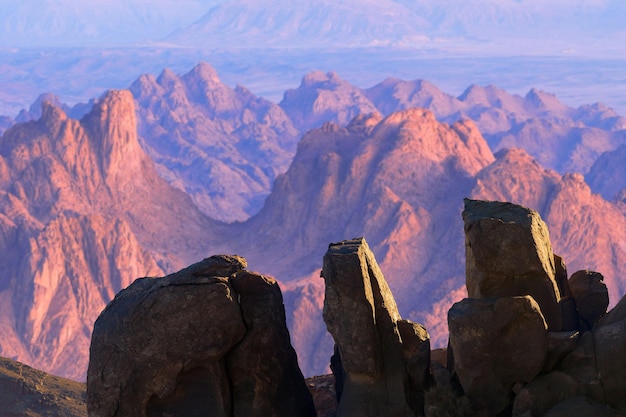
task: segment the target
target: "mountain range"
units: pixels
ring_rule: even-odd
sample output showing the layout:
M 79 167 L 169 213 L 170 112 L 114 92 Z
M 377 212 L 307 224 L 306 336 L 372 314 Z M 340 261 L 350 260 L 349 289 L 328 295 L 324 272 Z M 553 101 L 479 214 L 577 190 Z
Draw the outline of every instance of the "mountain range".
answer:
M 0 261 L 6 272 L 0 280 L 0 355 L 19 359 L 47 371 L 77 379 L 84 379 L 91 326 L 101 308 L 136 277 L 164 275 L 209 255 L 234 252 L 247 258 L 251 269 L 271 274 L 281 281 L 292 339 L 305 375 L 324 373 L 333 345 L 322 321 L 323 284 L 319 276 L 322 257 L 329 242 L 365 235 L 394 293 L 403 316 L 426 325 L 435 347 L 446 344 L 446 309 L 464 294 L 463 228 L 460 215 L 463 197 L 505 200 L 536 208 L 548 224 L 555 252 L 564 257 L 570 271 L 587 268 L 602 271 L 614 303 L 625 293 L 626 219 L 623 178 L 624 119 L 601 104 L 570 108 L 548 93 L 532 89 L 523 98 L 492 86 L 471 86 L 459 97 L 447 95 L 426 81 L 388 79 L 368 89 L 357 88 L 332 73 L 311 72 L 276 105 L 255 96 L 244 87 L 227 88 L 208 64 L 200 64 L 184 76 L 165 69 L 159 77 L 143 75 L 126 91 L 111 91 L 86 106 L 67 108 L 50 97 L 40 99 L 42 109 L 23 113 L 21 122 L 11 121 L 0 142 L 2 236 Z
M 375 46 L 421 48 L 434 48 L 461 52 L 480 47 L 483 52 L 508 54 L 513 46 L 520 53 L 615 53 L 616 40 L 624 37 L 623 25 L 626 9 L 620 1 L 555 1 L 548 3 L 532 0 L 481 0 L 470 5 L 462 1 L 406 0 L 365 1 L 345 0 L 340 2 L 267 0 L 261 2 L 246 0 L 199 0 L 171 1 L 119 0 L 78 5 L 68 0 L 51 0 L 43 2 L 29 0 L 0 4 L 0 38 L 2 47 L 47 46 L 130 46 L 158 42 L 170 45 L 230 48 L 251 47 L 334 47 Z

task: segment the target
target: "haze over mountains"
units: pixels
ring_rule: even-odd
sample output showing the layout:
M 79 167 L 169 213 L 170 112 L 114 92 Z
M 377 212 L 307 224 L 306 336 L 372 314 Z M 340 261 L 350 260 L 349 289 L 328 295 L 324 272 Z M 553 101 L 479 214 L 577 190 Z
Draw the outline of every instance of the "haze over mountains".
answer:
M 446 343 L 445 314 L 450 303 L 462 296 L 464 283 L 463 231 L 460 215 L 463 197 L 502 199 L 536 208 L 548 223 L 555 252 L 563 256 L 571 272 L 587 267 L 603 273 L 613 301 L 625 293 L 626 213 L 620 200 L 626 192 L 623 185 L 624 120 L 601 104 L 570 109 L 548 93 L 533 89 L 523 98 L 494 87 L 471 86 L 459 97 L 447 95 L 426 81 L 389 79 L 367 89 L 359 89 L 332 73 L 311 73 L 277 105 L 261 99 L 243 87 L 227 88 L 208 64 L 201 64 L 182 76 L 165 69 L 159 77 L 141 76 L 128 91 L 106 92 L 79 121 L 68 118 L 61 105 L 44 100 L 42 113 L 30 112 L 38 120 L 18 122 L 2 135 L 2 247 L 0 261 L 6 272 L 0 284 L 2 303 L 0 353 L 56 373 L 79 379 L 84 377 L 91 322 L 113 295 L 137 276 L 164 274 L 215 253 L 237 253 L 248 258 L 250 269 L 272 274 L 282 282 L 292 336 L 304 372 L 309 375 L 324 372 L 332 346 L 321 319 L 323 290 L 319 270 L 328 242 L 364 235 L 368 241 L 392 287 L 403 315 L 426 325 L 436 346 Z M 577 171 L 613 187 L 609 202 L 593 191 Z M 229 224 L 217 222 L 208 215 L 228 221 L 246 220 Z M 529 150 L 507 150 L 507 143 Z M 595 162 L 608 157 L 615 163 Z
M 43 46 L 129 46 L 147 42 L 163 42 L 188 47 L 193 46 L 230 48 L 247 47 L 337 47 L 372 46 L 435 47 L 459 51 L 477 44 L 493 53 L 511 42 L 518 48 L 526 48 L 525 53 L 556 51 L 578 42 L 578 51 L 599 53 L 598 46 L 611 51 L 605 41 L 625 36 L 622 24 L 626 15 L 626 8 L 620 1 L 553 1 L 548 3 L 535 0 L 482 0 L 468 4 L 462 1 L 406 0 L 363 1 L 345 0 L 338 2 L 325 1 L 245 0 L 189 0 L 174 2 L 170 0 L 148 1 L 143 0 L 94 2 L 89 6 L 79 5 L 67 0 L 6 2 L 0 6 L 0 38 L 4 47 Z
M 67 0 L 29 1 L 0 3 L 0 114 L 13 117 L 45 91 L 59 95 L 63 101 L 71 105 L 94 98 L 108 88 L 125 88 L 142 73 L 156 73 L 165 67 L 181 73 L 203 59 L 213 64 L 227 85 L 243 84 L 256 94 L 275 102 L 279 101 L 283 91 L 296 85 L 302 74 L 315 70 L 335 71 L 363 88 L 390 76 L 406 79 L 425 78 L 457 96 L 469 84 L 495 84 L 517 94 L 524 93 L 533 87 L 557 93 L 562 100 L 574 106 L 600 101 L 625 114 L 626 85 L 623 81 L 624 4 L 615 0 L 591 1 L 481 0 L 470 5 L 459 1 L 438 2 L 431 0 L 340 1 L 282 1 L 210 0 L 160 1 L 130 0 L 96 1 L 78 3 Z

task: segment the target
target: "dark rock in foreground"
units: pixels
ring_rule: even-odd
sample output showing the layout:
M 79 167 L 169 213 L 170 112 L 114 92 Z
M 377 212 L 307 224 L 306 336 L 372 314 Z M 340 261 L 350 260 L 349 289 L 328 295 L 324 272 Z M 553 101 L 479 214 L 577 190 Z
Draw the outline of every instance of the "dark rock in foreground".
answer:
M 469 298 L 455 304 L 448 313 L 450 336 L 449 346 L 453 354 L 452 370 L 470 401 L 475 416 L 487 417 L 506 416 L 520 417 L 537 416 L 617 416 L 626 413 L 626 384 L 622 381 L 626 371 L 626 301 L 622 300 L 613 311 L 605 315 L 609 302 L 607 288 L 600 273 L 589 271 L 577 271 L 568 280 L 565 262 L 552 253 L 547 227 L 535 211 L 509 203 L 466 200 L 463 218 L 465 223 L 467 266 L 467 286 Z
M 463 215 L 466 240 L 466 281 L 469 298 L 487 298 L 531 295 L 539 305 L 550 331 L 560 331 L 562 327 L 562 319 L 560 302 L 560 293 L 556 280 L 556 268 L 547 226 L 536 211 L 509 203 L 465 199 L 465 208 Z
M 88 411 L 91 417 L 131 417 L 171 415 L 184 416 L 236 416 L 240 417 L 269 416 L 315 416 L 312 400 L 297 364 L 296 354 L 290 345 L 280 290 L 275 279 L 246 271 L 246 259 L 234 256 L 213 256 L 167 277 L 139 279 L 118 294 L 102 313 L 94 325 L 87 382 Z
M 338 408 L 338 416 L 371 417 L 381 416 L 398 417 L 419 415 L 423 413 L 423 396 L 430 365 L 430 348 L 428 334 L 422 326 L 401 319 L 393 296 L 373 254 L 364 239 L 359 238 L 330 245 L 325 257 L 322 274 L 326 283 L 326 294 L 324 306 L 324 319 L 328 329 L 335 341 L 340 361 L 333 366 L 335 376 L 340 376 L 341 391 Z
M 541 371 L 547 354 L 548 338 L 545 321 L 537 304 L 531 296 L 482 299 L 465 299 L 453 305 L 448 314 L 450 337 L 450 344 L 454 353 L 454 368 L 461 384 L 474 409 L 479 411 L 484 415 L 499 415 L 513 400 L 513 386 L 518 383 L 527 383 L 533 380 Z

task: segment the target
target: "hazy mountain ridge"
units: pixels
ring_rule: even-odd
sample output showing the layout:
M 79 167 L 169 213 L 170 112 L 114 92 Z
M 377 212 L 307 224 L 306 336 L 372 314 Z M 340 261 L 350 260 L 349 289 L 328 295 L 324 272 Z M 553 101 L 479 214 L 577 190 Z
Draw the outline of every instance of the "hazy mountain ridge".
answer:
M 259 3 L 247 0 L 220 3 L 191 25 L 172 34 L 166 40 L 178 44 L 210 46 L 236 44 L 253 46 L 298 47 L 321 47 L 386 46 L 418 48 L 435 48 L 460 52 L 479 44 L 483 51 L 502 53 L 512 43 L 522 50 L 532 53 L 573 49 L 579 53 L 584 50 L 593 53 L 586 45 L 590 43 L 601 49 L 610 48 L 600 40 L 624 37 L 620 23 L 626 15 L 626 8 L 617 1 L 592 3 L 580 1 L 548 4 L 532 0 L 504 1 L 484 0 L 470 4 L 456 1 L 442 3 L 429 0 L 413 1 L 387 0 L 381 3 L 370 1 L 315 2 L 272 0 Z M 543 40 L 539 43 L 528 42 L 538 38 Z
M 241 85 L 233 90 L 221 83 L 214 69 L 202 62 L 182 77 L 166 69 L 158 78 L 148 75 L 141 76 L 130 88 L 136 100 L 139 123 L 139 132 L 150 155 L 159 164 L 162 176 L 188 193 L 203 212 L 213 218 L 226 221 L 244 220 L 259 210 L 277 174 L 284 172 L 290 163 L 298 137 L 298 132 L 279 106 L 255 96 Z
M 611 109 L 601 104 L 585 105 L 575 109 L 560 102 L 555 95 L 532 88 L 524 97 L 508 93 L 494 86 L 470 86 L 458 97 L 451 96 L 424 80 L 405 81 L 398 79 L 387 79 L 378 84 L 366 89 L 357 88 L 334 73 L 315 72 L 305 76 L 300 86 L 296 89 L 287 91 L 280 105 L 293 118 L 296 125 L 306 128 L 320 125 L 321 120 L 345 124 L 348 117 L 361 113 L 368 113 L 375 109 L 386 115 L 394 111 L 417 107 L 430 109 L 439 120 L 452 123 L 457 120 L 467 118 L 473 120 L 495 151 L 508 147 L 519 147 L 525 149 L 545 166 L 561 172 L 577 172 L 586 173 L 599 155 L 615 149 L 626 142 L 626 120 Z M 302 123 L 304 119 L 313 121 L 308 125 Z M 301 115 L 308 114 L 308 118 Z
M 35 1 L 27 0 L 18 2 L 4 2 L 0 7 L 0 47 L 56 45 L 69 46 L 102 44 L 125 45 L 150 41 L 163 37 L 183 25 L 192 23 L 198 14 L 205 12 L 212 2 L 197 0 L 174 1 L 168 0 L 151 1 L 137 0 L 130 1 L 118 0 L 78 5 L 70 0 Z
M 334 73 L 313 72 L 305 75 L 297 88 L 285 91 L 283 100 L 277 105 L 256 96 L 242 86 L 232 89 L 223 84 L 214 69 L 206 63 L 200 63 L 183 76 L 166 69 L 157 77 L 147 74 L 140 77 L 130 87 L 136 101 L 139 130 L 144 148 L 158 164 L 160 175 L 176 187 L 186 191 L 203 212 L 213 218 L 226 221 L 243 221 L 260 210 L 276 176 L 286 170 L 293 156 L 298 138 L 310 129 L 329 121 L 345 125 L 357 115 L 380 111 L 384 116 L 396 111 L 417 107 L 430 109 L 439 120 L 451 123 L 461 119 L 470 119 L 474 121 L 494 151 L 512 147 L 524 148 L 543 165 L 559 172 L 577 172 L 586 174 L 599 156 L 626 143 L 626 120 L 610 108 L 599 103 L 572 108 L 562 103 L 552 94 L 532 88 L 524 97 L 509 93 L 497 87 L 472 85 L 456 98 L 426 81 L 389 78 L 367 89 L 358 88 Z M 59 100 L 51 95 L 43 95 L 26 111 L 22 111 L 17 119 L 22 121 L 38 117 L 37 104 L 43 100 Z M 71 115 L 81 116 L 92 104 L 80 104 L 71 109 L 64 107 Z M 607 174 L 613 178 L 610 182 L 620 182 L 620 171 L 615 169 Z M 602 165 L 597 171 L 609 169 Z
M 180 2 L 165 0 L 150 2 L 143 0 L 128 1 L 118 0 L 78 6 L 68 0 L 55 0 L 42 3 L 31 0 L 0 5 L 0 37 L 4 47 L 37 46 L 124 46 L 160 42 L 182 46 L 216 46 L 235 49 L 243 45 L 268 47 L 404 46 L 412 48 L 433 47 L 459 51 L 478 45 L 492 53 L 509 52 L 510 41 L 528 53 L 557 52 L 574 49 L 574 52 L 614 53 L 606 39 L 624 39 L 622 23 L 626 14 L 626 9 L 620 1 L 591 2 L 582 0 L 546 3 L 533 0 L 509 1 L 481 0 L 470 5 L 459 1 L 437 2 L 433 0 L 406 1 L 402 0 L 366 1 L 345 0 L 341 2 L 319 1 L 315 2 L 278 0 L 252 1 L 187 0 Z M 541 43 L 531 42 L 539 38 L 543 39 Z

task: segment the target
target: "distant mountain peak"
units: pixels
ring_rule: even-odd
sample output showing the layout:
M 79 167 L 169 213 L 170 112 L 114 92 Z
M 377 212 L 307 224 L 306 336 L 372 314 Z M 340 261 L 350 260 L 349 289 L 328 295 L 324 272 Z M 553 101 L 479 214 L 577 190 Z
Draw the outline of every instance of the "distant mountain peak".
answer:
M 325 72 L 317 70 L 308 73 L 304 76 L 302 80 L 301 87 L 311 87 L 315 86 L 319 84 L 328 83 L 332 85 L 337 85 L 342 82 L 346 81 L 342 80 L 336 72 Z
M 46 100 L 41 101 L 41 121 L 46 124 L 53 123 L 58 123 L 67 119 L 68 118 L 66 112 L 59 106 L 57 102 Z
M 185 74 L 185 77 L 190 78 L 196 78 L 200 80 L 211 82 L 216 84 L 220 84 L 221 82 L 216 70 L 209 64 L 205 62 L 201 62 L 195 65 L 189 73 Z
M 156 79 L 156 82 L 161 86 L 168 88 L 172 86 L 180 83 L 179 76 L 170 69 L 165 67 L 160 74 Z
M 91 133 L 89 137 L 99 157 L 103 176 L 110 186 L 117 186 L 130 181 L 129 175 L 141 171 L 142 159 L 147 158 L 139 143 L 137 132 L 137 125 L 134 99 L 129 90 L 110 90 L 97 101 L 92 110 L 81 120 L 81 124 Z
M 569 107 L 560 102 L 557 97 L 553 94 L 534 88 L 532 88 L 526 95 L 524 98 L 526 103 L 530 105 L 536 109 L 548 109 L 552 111 L 565 111 L 569 109 Z

